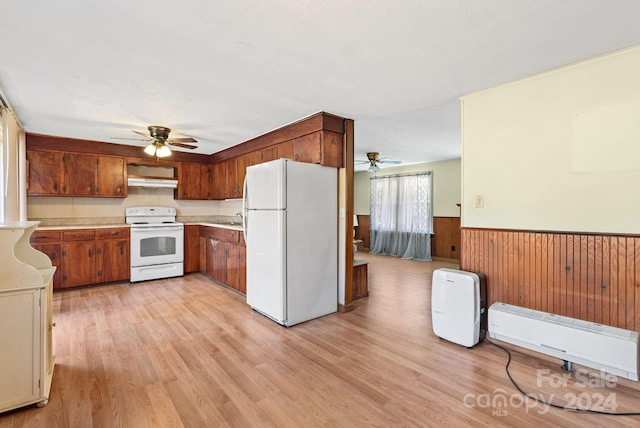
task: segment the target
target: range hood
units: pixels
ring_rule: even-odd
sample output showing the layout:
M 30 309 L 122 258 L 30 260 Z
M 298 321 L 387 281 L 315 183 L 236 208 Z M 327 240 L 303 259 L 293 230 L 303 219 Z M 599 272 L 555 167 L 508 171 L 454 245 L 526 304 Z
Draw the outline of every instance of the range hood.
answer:
M 163 188 L 177 188 L 178 180 L 174 178 L 158 177 L 131 176 L 131 174 L 128 178 L 128 186 L 131 187 Z

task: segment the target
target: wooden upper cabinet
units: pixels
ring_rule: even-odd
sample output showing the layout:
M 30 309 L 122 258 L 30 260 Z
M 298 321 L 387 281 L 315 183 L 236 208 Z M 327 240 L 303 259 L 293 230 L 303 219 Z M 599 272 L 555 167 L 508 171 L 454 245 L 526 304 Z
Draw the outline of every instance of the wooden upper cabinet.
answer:
M 343 156 L 343 138 L 342 134 L 329 131 L 319 131 L 296 138 L 292 140 L 286 141 L 277 145 L 277 158 L 286 158 L 301 162 L 313 163 L 340 168 L 344 167 Z
M 240 193 L 238 184 L 237 167 L 237 158 L 233 158 L 225 161 L 226 167 L 226 174 L 225 199 L 231 199 L 240 197 Z
M 203 200 L 212 199 L 212 170 L 211 165 L 198 163 L 186 163 L 184 162 L 180 164 L 178 185 L 177 198 L 180 199 Z
M 226 162 L 217 162 L 212 165 L 212 199 L 217 200 L 221 200 L 225 199 L 226 195 Z
M 320 131 L 315 133 L 300 137 L 293 140 L 294 156 L 295 161 L 320 164 L 322 158 L 321 149 L 321 135 Z
M 125 197 L 127 193 L 127 187 L 125 181 L 125 176 L 124 172 L 126 168 L 124 157 L 98 155 L 97 160 L 96 195 L 107 197 Z
M 39 196 L 126 197 L 125 174 L 125 163 L 123 157 L 41 150 L 27 150 L 28 171 L 27 182 L 27 195 Z
M 278 153 L 278 145 L 274 145 L 272 146 L 271 146 L 261 150 L 261 158 L 262 156 L 261 162 L 266 162 L 274 160 L 279 158 Z
M 62 164 L 63 152 L 53 151 L 27 150 L 27 163 L 28 167 L 27 178 L 27 193 L 30 195 L 53 195 L 55 196 L 63 194 L 63 175 Z
M 251 153 L 250 153 L 236 157 L 237 161 L 236 184 L 236 197 L 242 197 L 244 188 L 244 181 L 246 174 L 246 168 L 251 165 Z
M 65 153 L 63 157 L 64 195 L 73 196 L 94 196 L 96 192 L 97 155 L 89 154 L 69 153 Z

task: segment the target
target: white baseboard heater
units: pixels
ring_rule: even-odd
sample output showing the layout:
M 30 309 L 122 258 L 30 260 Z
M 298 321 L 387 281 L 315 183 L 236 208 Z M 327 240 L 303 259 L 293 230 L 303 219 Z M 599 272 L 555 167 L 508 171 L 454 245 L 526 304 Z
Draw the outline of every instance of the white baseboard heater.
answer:
M 568 362 L 579 364 L 633 380 L 638 381 L 638 371 L 639 332 L 632 331 L 511 305 L 497 302 L 489 307 L 488 328 L 490 337 L 535 351 L 556 357 Z

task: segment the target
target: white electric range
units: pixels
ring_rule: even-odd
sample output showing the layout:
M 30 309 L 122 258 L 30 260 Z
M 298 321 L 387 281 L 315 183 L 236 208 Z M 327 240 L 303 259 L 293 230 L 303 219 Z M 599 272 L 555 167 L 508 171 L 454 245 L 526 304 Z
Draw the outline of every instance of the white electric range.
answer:
M 184 224 L 176 221 L 176 209 L 169 207 L 131 207 L 126 209 L 125 221 L 131 226 L 130 240 L 131 244 L 131 269 L 130 282 L 134 282 L 180 276 L 184 274 L 183 266 L 184 256 Z

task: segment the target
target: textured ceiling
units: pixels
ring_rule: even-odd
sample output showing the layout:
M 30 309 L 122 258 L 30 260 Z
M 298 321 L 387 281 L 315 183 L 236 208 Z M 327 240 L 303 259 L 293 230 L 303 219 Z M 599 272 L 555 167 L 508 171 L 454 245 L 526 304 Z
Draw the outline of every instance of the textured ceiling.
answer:
M 117 141 L 111 137 L 132 138 L 131 130 L 143 130 L 151 124 L 173 127 L 172 137 L 193 136 L 200 141 L 198 153 L 213 153 L 321 110 L 354 119 L 356 159 L 365 159 L 369 150 L 407 163 L 460 157 L 460 117 L 459 96 L 640 43 L 640 1 L 634 0 L 429 0 L 381 1 L 202 0 L 89 2 L 81 0 L 44 1 L 3 0 L 1 7 L 0 86 L 28 132 L 142 145 L 135 141 Z

